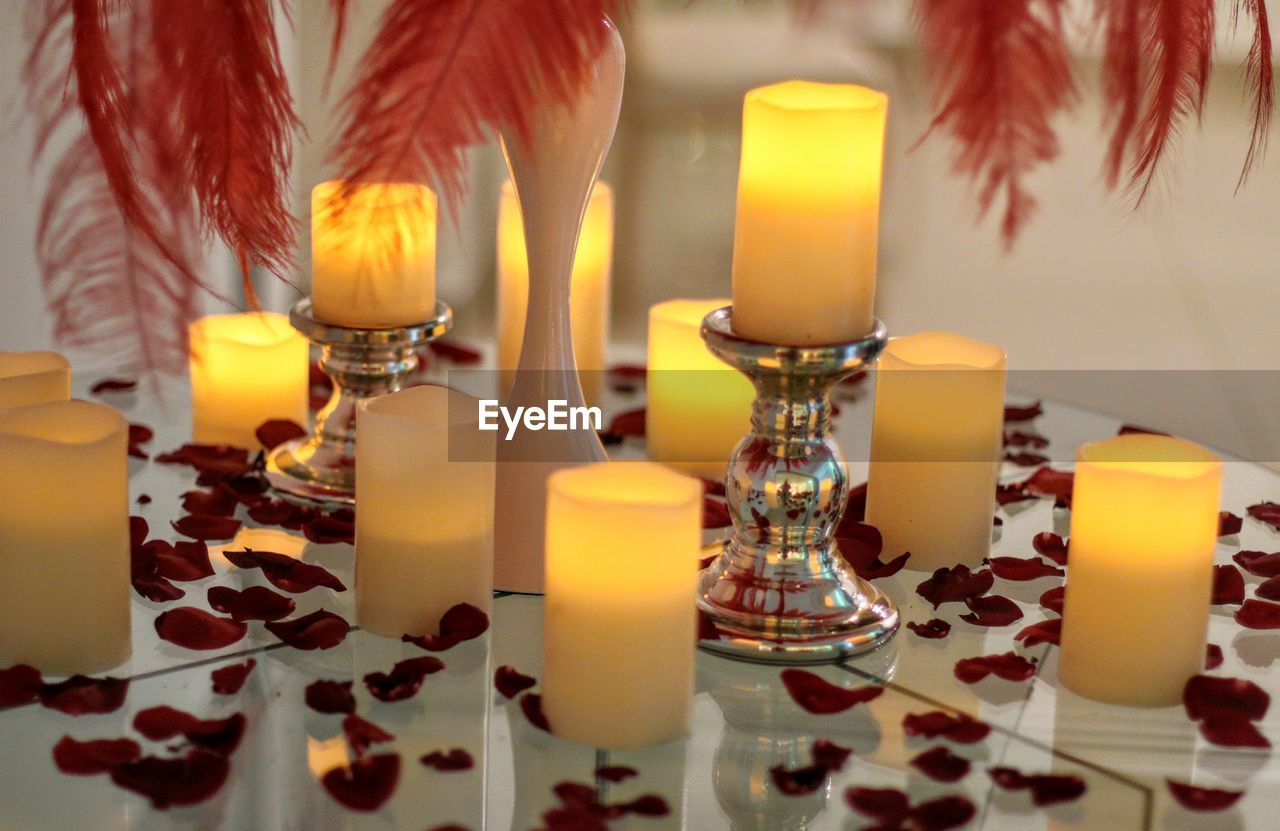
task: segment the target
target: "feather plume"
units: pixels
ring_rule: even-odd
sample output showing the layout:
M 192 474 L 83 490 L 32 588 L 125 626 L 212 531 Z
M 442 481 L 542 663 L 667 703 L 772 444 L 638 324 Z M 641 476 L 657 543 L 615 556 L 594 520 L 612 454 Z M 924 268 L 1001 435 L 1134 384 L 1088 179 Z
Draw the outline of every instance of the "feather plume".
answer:
M 1253 123 L 1250 144 L 1238 183 L 1237 189 L 1245 183 L 1253 166 L 1265 152 L 1268 137 L 1271 115 L 1274 108 L 1274 80 L 1272 58 L 1272 46 L 1266 0 L 1236 0 L 1232 13 L 1233 25 L 1238 18 L 1242 5 L 1254 22 L 1254 33 L 1247 61 L 1247 78 L 1253 93 Z
M 332 38 L 324 85 L 326 93 L 337 68 L 337 64 L 345 38 L 350 9 L 350 0 L 329 0 L 332 14 L 334 18 Z
M 985 215 L 1001 195 L 1004 199 L 1001 237 L 1009 247 L 1037 204 L 1022 182 L 1034 168 L 1056 158 L 1060 150 L 1051 119 L 1068 109 L 1076 97 L 1062 17 L 1064 0 L 919 0 L 916 8 L 922 43 L 934 80 L 935 115 L 928 131 L 943 130 L 958 143 L 952 162 L 953 171 L 975 180 L 980 214 Z

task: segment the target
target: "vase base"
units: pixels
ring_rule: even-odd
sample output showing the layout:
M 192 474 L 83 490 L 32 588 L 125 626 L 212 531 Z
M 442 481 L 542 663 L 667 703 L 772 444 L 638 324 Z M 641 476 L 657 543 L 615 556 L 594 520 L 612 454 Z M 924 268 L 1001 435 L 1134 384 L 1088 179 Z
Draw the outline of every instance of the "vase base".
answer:
M 355 501 L 355 471 L 348 454 L 327 452 L 326 448 L 312 436 L 293 440 L 279 446 L 269 453 L 266 462 L 266 476 L 272 488 L 284 496 L 318 503 L 354 505 Z

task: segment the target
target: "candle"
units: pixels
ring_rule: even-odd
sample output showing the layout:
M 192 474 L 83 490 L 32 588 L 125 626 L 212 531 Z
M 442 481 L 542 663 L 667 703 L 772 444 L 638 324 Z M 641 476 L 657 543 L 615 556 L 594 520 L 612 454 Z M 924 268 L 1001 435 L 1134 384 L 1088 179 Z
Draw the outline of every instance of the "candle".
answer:
M 543 706 L 554 733 L 600 749 L 645 746 L 675 740 L 687 733 L 692 695 L 696 618 L 694 601 L 701 533 L 702 487 L 698 481 L 649 462 L 605 462 L 557 471 L 548 478 L 544 630 Z
M 331 181 L 319 184 L 312 190 L 312 299 L 314 316 L 325 323 L 350 328 L 391 328 L 421 323 L 434 317 L 436 298 L 435 273 L 437 202 L 435 194 L 426 186 L 408 183 L 378 184 L 351 184 L 344 194 L 343 182 Z
M 673 300 L 653 305 L 649 311 L 647 382 L 646 441 L 649 458 L 672 465 L 685 472 L 719 481 L 724 478 L 727 463 L 733 449 L 749 430 L 754 391 L 747 377 L 714 356 L 706 347 L 700 335 L 701 322 L 709 312 L 730 304 L 727 299 Z
M 418 386 L 358 404 L 356 490 L 359 501 L 356 524 L 356 583 L 358 620 L 364 629 L 389 637 L 436 634 L 441 616 L 452 606 L 466 602 L 487 612 L 491 606 L 493 583 L 492 540 L 495 432 L 479 431 L 478 400 L 440 386 Z
M 0 411 L 0 552 L 0 667 L 25 662 L 53 675 L 100 672 L 125 661 L 130 656 L 130 551 L 127 484 L 127 422 L 116 410 L 104 405 L 79 400 L 32 405 Z
M 989 554 L 995 506 L 995 493 L 1001 453 L 1006 357 L 1004 349 L 947 332 L 930 332 L 890 339 L 877 367 L 866 515 L 868 523 L 880 529 L 887 555 L 911 552 L 908 568 L 927 571 L 958 564 L 977 565 Z
M 1106 702 L 1136 706 L 1165 706 L 1179 703 L 1186 680 L 1203 670 L 1212 588 L 1212 563 L 1217 534 L 1222 465 L 1217 456 L 1194 443 L 1166 436 L 1128 435 L 1080 446 L 1077 456 L 1070 526 L 1068 583 L 1065 601 L 1059 675 L 1065 685 L 1081 695 Z
M 612 258 L 614 201 L 611 186 L 598 180 L 589 200 L 575 254 L 570 287 L 570 318 L 575 359 L 586 403 L 599 403 L 608 333 Z M 524 331 L 528 297 L 528 263 L 522 218 L 514 188 L 509 180 L 502 186 L 498 225 L 498 276 L 497 299 L 498 358 L 504 397 L 510 390 L 518 364 Z
M 194 442 L 213 444 L 227 444 L 256 450 L 259 444 L 254 431 L 267 420 L 290 420 L 305 426 L 308 412 L 309 345 L 307 339 L 291 327 L 286 316 L 270 312 L 204 316 L 190 325 L 191 375 Z
M 745 97 L 733 264 L 733 329 L 744 337 L 768 343 L 810 345 L 846 342 L 860 338 L 872 330 L 879 209 L 887 96 L 860 86 L 793 81 L 751 90 Z
M 0 409 L 11 407 L 68 400 L 70 396 L 70 380 L 71 370 L 69 362 L 58 353 L 45 351 L 19 352 L 0 352 Z

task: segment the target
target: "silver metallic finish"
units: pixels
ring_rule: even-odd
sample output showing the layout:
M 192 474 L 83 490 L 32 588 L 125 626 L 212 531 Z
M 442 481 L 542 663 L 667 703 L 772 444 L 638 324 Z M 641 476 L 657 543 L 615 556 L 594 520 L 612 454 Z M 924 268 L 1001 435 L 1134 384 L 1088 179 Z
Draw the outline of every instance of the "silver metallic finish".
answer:
M 828 394 L 842 378 L 873 363 L 887 343 L 886 329 L 879 320 L 868 337 L 849 343 L 808 347 L 783 346 L 748 340 L 731 331 L 731 306 L 712 311 L 703 321 L 702 336 L 712 354 L 749 376 L 756 389 L 751 433 L 738 444 L 730 461 L 725 491 L 734 531 L 718 557 L 700 576 L 697 604 L 721 632 L 721 638 L 700 641 L 704 650 L 739 659 L 786 664 L 833 662 L 881 646 L 898 631 L 899 613 L 890 598 L 854 574 L 837 550 L 834 535 L 847 501 L 847 479 L 842 454 L 828 432 L 831 410 Z
M 326 324 L 313 317 L 311 298 L 303 298 L 290 310 L 291 325 L 322 349 L 320 367 L 333 381 L 334 389 L 330 401 L 317 413 L 313 435 L 291 441 L 274 449 L 267 457 L 267 477 L 273 487 L 284 494 L 314 501 L 354 504 L 356 449 L 356 414 L 358 401 L 397 391 L 418 367 L 417 349 L 447 332 L 452 327 L 452 309 L 438 300 L 433 318 L 416 325 L 385 329 L 354 329 Z

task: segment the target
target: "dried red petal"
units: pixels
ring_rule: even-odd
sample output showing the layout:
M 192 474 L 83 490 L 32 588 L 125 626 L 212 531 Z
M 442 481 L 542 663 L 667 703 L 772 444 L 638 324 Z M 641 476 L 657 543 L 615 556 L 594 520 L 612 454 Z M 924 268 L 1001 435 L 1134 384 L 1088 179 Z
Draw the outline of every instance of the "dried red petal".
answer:
M 612 419 L 606 433 L 618 437 L 625 437 L 629 436 L 644 437 L 646 430 L 646 411 L 643 407 L 619 413 Z
M 731 518 L 726 503 L 722 500 L 713 498 L 709 496 L 704 496 L 702 519 L 702 529 L 716 529 L 731 526 Z
M 533 693 L 525 693 L 520 700 L 520 707 L 527 720 L 534 726 L 547 732 L 551 732 L 551 727 L 543 711 L 541 695 Z
M 446 752 L 434 751 L 421 757 L 420 761 L 423 765 L 441 772 L 453 772 L 471 769 L 474 765 L 474 758 L 464 748 L 453 748 Z
M 369 812 L 377 810 L 392 796 L 398 782 L 400 771 L 400 758 L 398 754 L 380 754 L 356 759 L 349 766 L 338 766 L 325 773 L 321 779 L 322 785 L 333 798 L 348 809 Z
M 1220 646 L 1211 643 L 1206 645 L 1206 653 L 1205 670 L 1210 671 L 1218 668 L 1223 664 L 1224 658 L 1223 652 Z
M 300 425 L 291 420 L 268 420 L 256 428 L 255 436 L 264 448 L 270 450 L 288 441 L 309 436 L 308 431 Z
M 931 577 L 917 586 L 916 591 L 919 595 L 931 603 L 934 609 L 947 602 L 962 602 L 969 598 L 981 596 L 991 589 L 995 578 L 989 569 L 971 571 L 967 566 L 958 565 L 950 569 L 944 567 L 935 571 Z
M 229 478 L 242 475 L 253 470 L 247 449 L 221 445 L 185 444 L 176 450 L 155 457 L 157 463 L 187 465 L 202 473 L 217 473 Z
M 621 814 L 630 814 L 647 817 L 662 817 L 670 814 L 670 807 L 664 798 L 655 794 L 645 794 L 630 801 L 612 806 L 612 808 Z
M 963 714 L 953 716 L 942 711 L 932 711 L 920 714 L 908 714 L 903 721 L 904 734 L 913 737 L 917 736 L 932 739 L 940 737 L 961 744 L 973 744 L 986 738 L 992 728 L 987 724 Z
M 996 491 L 996 501 L 999 506 L 1004 506 L 1024 501 L 1035 500 L 1037 495 L 1028 493 L 1022 489 L 1021 484 L 998 484 Z
M 131 545 L 131 582 L 135 590 L 142 596 L 155 602 L 163 602 L 181 599 L 186 593 L 158 574 L 158 557 L 161 552 L 166 552 L 172 549 L 171 544 L 160 540 L 144 541 L 148 530 L 146 521 L 139 517 L 130 517 Z
M 867 482 L 864 482 L 849 489 L 844 513 L 841 519 L 841 526 L 846 522 L 864 522 L 867 497 Z
M 1215 715 L 1200 722 L 1200 732 L 1207 741 L 1218 746 L 1268 749 L 1272 746 L 1269 741 L 1252 721 L 1244 717 L 1232 715 Z
M 613 783 L 618 783 L 634 777 L 638 775 L 638 770 L 628 766 L 611 765 L 598 767 L 595 772 L 596 778 Z
M 243 663 L 233 664 L 220 668 L 211 672 L 212 689 L 215 694 L 224 695 L 233 695 L 239 691 L 256 665 L 256 661 L 251 658 Z
M 1060 566 L 1066 566 L 1068 562 L 1068 545 L 1059 534 L 1048 532 L 1042 532 L 1035 535 L 1033 539 L 1033 547 L 1038 554 L 1045 557 Z
M 1016 634 L 1014 639 L 1029 648 L 1043 643 L 1060 644 L 1062 618 L 1055 618 L 1038 622 L 1025 627 Z
M 965 825 L 972 819 L 976 812 L 974 804 L 966 797 L 955 795 L 950 795 L 931 800 L 913 808 L 910 813 L 911 827 L 920 831 L 945 831 Z
M 249 507 L 248 516 L 257 524 L 267 526 L 275 526 L 291 530 L 300 530 L 315 517 L 317 511 L 280 499 L 265 499 Z
M 1006 404 L 1004 408 L 1004 422 L 1018 422 L 1031 420 L 1043 414 L 1042 402 L 1038 400 L 1026 405 L 1012 405 Z
M 127 738 L 93 740 L 81 742 L 65 735 L 55 746 L 52 751 L 54 762 L 60 772 L 70 775 L 94 775 L 108 772 L 118 766 L 138 759 L 141 755 L 141 747 L 137 742 Z
M 968 760 L 953 753 L 945 747 L 939 746 L 923 752 L 910 760 L 910 764 L 925 775 L 934 780 L 948 783 L 958 781 L 968 774 L 971 766 Z
M 198 580 L 214 575 L 215 571 L 210 561 L 207 545 L 203 542 L 194 542 L 180 541 L 171 545 L 165 543 L 156 548 L 156 572 L 160 577 L 170 580 L 182 582 Z
M 99 395 L 110 392 L 127 392 L 134 391 L 138 385 L 137 379 L 117 378 L 108 378 L 95 383 L 90 389 L 90 393 L 94 395 Z
M 1214 578 L 1213 582 L 1212 605 L 1239 605 L 1243 603 L 1245 598 L 1245 584 L 1242 575 L 1236 567 L 1229 564 L 1213 566 Z
M 841 712 L 861 703 L 867 703 L 879 697 L 885 691 L 881 686 L 867 686 L 849 689 L 832 684 L 814 673 L 798 669 L 788 669 L 781 672 L 781 679 L 788 692 L 797 705 L 808 712 L 816 714 L 831 714 Z
M 354 544 L 355 525 L 353 519 L 349 521 L 340 516 L 337 512 L 330 514 L 322 514 L 314 516 L 304 524 L 302 530 L 307 539 L 317 544 L 336 544 L 341 543 Z
M 769 769 L 773 783 L 782 794 L 793 796 L 807 794 L 815 792 L 825 784 L 829 775 L 828 769 L 821 765 L 811 765 L 795 769 L 788 769 L 782 765 L 778 765 Z
M 1236 622 L 1245 628 L 1263 630 L 1280 629 L 1280 604 L 1254 599 L 1244 600 L 1242 607 L 1233 614 Z
M 1033 804 L 1039 807 L 1075 800 L 1086 792 L 1086 784 L 1080 777 L 1072 775 L 1025 774 L 1011 767 L 996 767 L 987 770 L 996 785 L 1006 790 L 1031 790 Z
M 1265 716 L 1270 704 L 1270 695 L 1255 683 L 1245 679 L 1197 675 L 1188 680 L 1184 688 L 1183 701 L 1188 717 L 1195 721 L 1220 716 L 1238 716 L 1246 719 L 1260 720 Z
M 1046 466 L 1038 469 L 1018 486 L 1023 492 L 1038 496 L 1054 496 L 1057 506 L 1064 507 L 1070 507 L 1073 488 L 1074 474 L 1069 471 L 1059 471 Z
M 898 789 L 883 788 L 851 787 L 845 790 L 845 800 L 851 809 L 880 821 L 885 827 L 896 828 L 910 813 L 910 803 L 906 794 Z
M 1059 586 L 1046 591 L 1039 597 L 1039 604 L 1047 610 L 1059 615 L 1063 615 L 1063 610 L 1065 598 L 1065 586 Z
M 254 586 L 241 591 L 225 586 L 214 586 L 207 591 L 207 599 L 211 608 L 218 612 L 229 615 L 235 620 L 244 622 L 251 620 L 274 621 L 282 619 L 293 613 L 296 606 L 294 599 L 279 594 L 265 587 Z
M 1002 579 L 1013 581 L 1029 581 L 1049 576 L 1062 577 L 1065 573 L 1061 568 L 1046 563 L 1036 558 L 1021 558 L 1002 556 L 990 558 L 986 561 L 994 574 Z
M 200 803 L 214 796 L 226 781 L 230 769 L 227 757 L 194 746 L 185 756 L 165 759 L 150 756 L 115 767 L 111 772 L 112 781 L 118 786 L 149 798 L 154 808 L 163 810 L 175 805 L 191 805 Z
M 172 527 L 179 533 L 197 540 L 208 541 L 228 540 L 235 536 L 241 526 L 241 522 L 231 517 L 206 514 L 193 514 L 181 517 L 177 522 L 171 522 Z
M 43 682 L 40 672 L 34 667 L 24 664 L 18 664 L 0 670 L 0 709 L 22 705 L 37 699 L 43 686 Z
M 128 429 L 128 454 L 134 458 L 145 459 L 149 458 L 148 454 L 140 446 L 154 439 L 154 431 L 146 425 L 130 423 Z
M 1280 601 L 1280 576 L 1276 576 L 1265 580 L 1255 588 L 1255 596 L 1262 599 Z
M 75 675 L 59 683 L 45 684 L 40 689 L 39 698 L 43 706 L 73 716 L 110 713 L 116 711 L 125 703 L 130 680 L 109 677 L 93 678 L 80 675 Z
M 452 339 L 437 339 L 429 343 L 429 349 L 433 355 L 449 362 L 460 365 L 470 365 L 478 363 L 484 359 L 481 352 L 474 348 Z
M 947 637 L 952 627 L 947 621 L 937 618 L 933 618 L 923 623 L 913 621 L 906 624 L 908 628 L 919 637 L 927 639 L 941 639 Z
M 226 516 L 232 516 L 240 503 L 237 494 L 223 484 L 210 491 L 200 490 L 192 490 L 183 494 L 182 509 L 189 514 Z
M 247 632 L 247 625 L 242 622 L 216 616 L 201 609 L 190 607 L 178 607 L 161 613 L 155 620 L 154 625 L 160 638 L 185 648 L 196 650 L 208 650 L 226 647 L 242 639 Z
M 469 603 L 461 603 L 453 606 L 444 613 L 439 624 L 439 635 L 417 636 L 403 635 L 401 640 L 432 652 L 446 651 L 461 642 L 474 639 L 482 635 L 489 628 L 489 617 L 484 611 Z
M 246 548 L 242 551 L 224 551 L 224 556 L 238 568 L 246 569 L 259 568 L 267 580 L 278 588 L 291 593 L 302 593 L 321 585 L 339 593 L 347 588 L 337 577 L 321 566 L 303 562 L 287 555 L 265 551 L 255 551 Z
M 347 740 L 356 756 L 363 756 L 370 745 L 394 740 L 395 736 L 353 712 L 345 717 L 342 723 L 342 728 Z
M 426 676 L 444 670 L 444 663 L 430 655 L 397 662 L 390 672 L 375 672 L 365 675 L 363 679 L 367 689 L 378 699 L 387 702 L 394 702 L 410 698 L 418 692 Z
M 1230 807 L 1237 802 L 1244 792 L 1200 787 L 1189 784 L 1177 782 L 1172 779 L 1166 779 L 1166 783 L 1171 794 L 1180 805 L 1188 810 L 1199 811 L 1219 811 Z
M 504 665 L 497 668 L 494 678 L 494 685 L 496 690 L 507 699 L 511 699 L 520 693 L 536 685 L 536 679 L 518 672 L 515 668 L 508 665 Z
M 998 595 L 989 595 L 980 597 L 965 599 L 966 606 L 970 609 L 970 613 L 961 615 L 960 619 L 968 623 L 981 626 L 994 627 L 1009 625 L 1023 617 L 1022 611 L 1013 601 L 1006 597 Z
M 1218 536 L 1225 536 L 1234 535 L 1241 532 L 1243 527 L 1243 518 L 1228 511 L 1219 511 L 1219 523 Z
M 322 680 L 313 681 L 305 689 L 305 702 L 309 708 L 321 714 L 354 713 L 357 704 L 351 690 L 353 685 L 352 681 Z
M 1275 530 L 1280 531 L 1280 504 L 1265 501 L 1247 507 L 1247 513 L 1252 517 L 1269 525 Z
M 137 713 L 133 721 L 133 727 L 143 736 L 154 741 L 162 741 L 181 735 L 194 744 L 221 755 L 230 756 L 238 746 L 243 734 L 246 722 L 245 718 L 240 712 L 223 719 L 204 720 L 184 711 L 167 706 L 158 706 L 145 709 Z
M 1170 436 L 1169 433 L 1140 426 L 1126 423 L 1121 425 L 1116 435 L 1120 436 L 1136 434 L 1143 435 Z
M 868 580 L 892 576 L 903 568 L 910 556 L 909 552 L 901 554 L 885 564 L 880 558 L 883 546 L 881 533 L 875 527 L 859 521 L 849 521 L 846 516 L 841 522 L 836 534 L 836 540 L 839 552 L 860 578 Z
M 329 611 L 321 609 L 294 619 L 264 623 L 265 628 L 287 645 L 302 650 L 328 649 L 335 647 L 345 639 L 350 627 L 345 619 Z
M 1247 572 L 1255 576 L 1266 578 L 1280 576 L 1280 551 L 1269 553 L 1259 551 L 1245 550 L 1236 553 L 1233 557 L 1234 562 Z
M 1049 457 L 1041 453 L 1028 451 L 1020 451 L 1018 452 L 1006 452 L 1004 455 L 1004 460 L 1021 467 L 1032 467 L 1045 464 L 1050 461 Z
M 1003 442 L 1006 447 L 1029 447 L 1037 450 L 1047 448 L 1050 442 L 1046 437 L 1035 433 L 1018 430 L 1004 432 Z
M 1027 681 L 1035 675 L 1035 664 L 1011 651 L 1001 654 L 984 656 L 958 660 L 953 673 L 961 681 L 967 684 L 974 684 L 993 674 L 1000 678 L 1011 681 Z
M 817 739 L 811 749 L 813 764 L 825 767 L 831 771 L 838 771 L 843 768 L 852 752 L 851 748 L 845 747 L 826 739 Z

